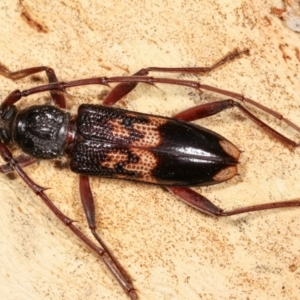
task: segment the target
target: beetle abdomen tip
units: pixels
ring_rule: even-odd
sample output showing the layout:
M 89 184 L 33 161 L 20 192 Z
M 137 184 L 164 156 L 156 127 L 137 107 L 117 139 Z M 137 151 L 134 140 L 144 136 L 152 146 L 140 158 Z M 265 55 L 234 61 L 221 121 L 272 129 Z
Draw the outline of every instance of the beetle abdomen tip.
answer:
M 233 144 L 227 140 L 224 139 L 219 141 L 220 145 L 226 153 L 237 161 L 238 161 L 239 157 L 241 153 L 241 151 Z
M 234 166 L 230 166 L 223 169 L 218 172 L 213 178 L 213 180 L 217 182 L 221 182 L 226 181 L 230 179 L 236 175 L 237 175 L 237 167 L 236 165 Z

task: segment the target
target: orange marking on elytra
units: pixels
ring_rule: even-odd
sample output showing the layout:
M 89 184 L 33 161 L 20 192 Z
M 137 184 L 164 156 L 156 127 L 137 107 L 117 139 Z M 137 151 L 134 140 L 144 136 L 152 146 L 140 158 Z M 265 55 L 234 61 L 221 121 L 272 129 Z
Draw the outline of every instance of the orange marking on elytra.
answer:
M 106 156 L 106 160 L 100 164 L 101 166 L 106 168 L 113 169 L 117 166 L 115 165 L 122 163 L 123 165 L 123 169 L 127 171 L 134 172 L 136 173 L 139 180 L 142 181 L 155 183 L 156 179 L 152 175 L 152 170 L 156 167 L 157 163 L 157 159 L 155 155 L 150 151 L 142 149 L 136 148 L 130 148 L 130 155 L 134 155 L 138 158 L 137 162 L 129 162 L 129 152 L 125 153 L 119 150 L 113 150 L 108 152 Z M 116 174 L 115 176 L 118 178 L 123 178 L 125 174 Z

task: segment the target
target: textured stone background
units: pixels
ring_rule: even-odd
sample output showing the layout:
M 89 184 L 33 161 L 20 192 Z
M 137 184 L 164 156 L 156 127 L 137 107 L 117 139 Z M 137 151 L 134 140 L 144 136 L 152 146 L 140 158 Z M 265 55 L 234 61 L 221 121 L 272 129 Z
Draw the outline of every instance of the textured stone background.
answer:
M 40 65 L 49 65 L 55 69 L 60 80 L 64 81 L 95 76 L 129 75 L 143 67 L 152 66 L 208 66 L 234 48 L 250 48 L 251 56 L 237 60 L 206 76 L 181 76 L 244 94 L 282 113 L 300 126 L 300 36 L 288 29 L 282 21 L 270 13 L 272 6 L 280 6 L 280 1 L 168 1 L 106 1 L 72 0 L 56 1 L 34 0 L 13 1 L 3 0 L 0 5 L 0 61 L 13 70 Z M 220 219 L 205 216 L 190 208 L 156 186 L 103 179 L 92 179 L 92 186 L 97 205 L 98 225 L 102 236 L 132 276 L 141 299 L 298 299 L 300 291 L 300 229 L 299 208 L 256 213 Z M 0 297 L 7 300 L 20 299 L 127 299 L 124 293 L 102 263 L 48 211 L 38 198 L 16 176 L 10 181 L 5 175 L 1 175 L 0 244 Z M 233 208 L 258 203 L 300 198 L 299 179 L 299 149 L 293 152 L 267 135 L 250 121 L 234 110 L 197 122 L 225 136 L 243 150 L 239 170 L 240 176 L 220 185 L 196 189 L 224 208 Z M 133 110 L 169 116 L 193 105 L 225 97 L 206 92 L 200 94 L 188 89 L 161 85 L 157 88 L 141 85 L 118 105 Z M 43 161 L 25 170 L 37 183 L 52 188 L 46 192 L 66 214 L 78 221 L 81 228 L 87 227 L 79 201 L 77 176 L 66 169 L 54 168 L 54 162 Z M 73 113 L 80 102 L 100 103 L 99 97 L 108 89 L 95 86 L 68 90 L 73 95 L 68 104 Z M 1 99 L 17 88 L 24 89 L 39 84 L 29 78 L 16 83 L 1 77 Z M 21 100 L 20 107 L 41 101 L 47 101 L 47 93 Z M 299 142 L 300 136 L 283 126 L 283 132 Z M 276 128 L 280 125 L 271 118 L 258 114 Z

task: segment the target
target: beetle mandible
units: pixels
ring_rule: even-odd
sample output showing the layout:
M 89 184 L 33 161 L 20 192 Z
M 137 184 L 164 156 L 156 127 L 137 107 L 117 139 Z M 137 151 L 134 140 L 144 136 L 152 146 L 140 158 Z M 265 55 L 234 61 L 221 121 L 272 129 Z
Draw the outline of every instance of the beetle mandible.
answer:
M 226 211 L 216 206 L 206 198 L 190 189 L 189 186 L 213 185 L 228 180 L 236 175 L 238 160 L 241 152 L 235 145 L 221 135 L 189 122 L 216 114 L 226 109 L 236 107 L 245 115 L 264 130 L 287 146 L 298 147 L 297 143 L 278 132 L 259 119 L 241 104 L 233 99 L 250 104 L 284 122 L 300 133 L 300 128 L 276 112 L 240 94 L 201 84 L 197 81 L 152 77 L 147 76 L 151 71 L 193 73 L 206 73 L 244 54 L 250 54 L 248 49 L 241 51 L 236 49 L 210 67 L 184 68 L 166 68 L 150 67 L 139 71 L 132 76 L 90 78 L 59 83 L 53 69 L 43 66 L 11 72 L 6 66 L 0 65 L 0 75 L 17 80 L 45 70 L 49 84 L 34 87 L 24 91 L 16 90 L 9 94 L 0 106 L 0 154 L 6 164 L 0 166 L 0 173 L 16 171 L 30 188 L 38 195 L 58 218 L 66 225 L 88 246 L 98 254 L 131 299 L 138 299 L 137 294 L 130 277 L 96 231 L 95 208 L 88 177 L 96 176 L 145 182 L 163 186 L 189 205 L 205 213 L 215 216 L 229 216 L 254 211 L 269 209 L 300 206 L 300 200 L 277 202 L 257 205 Z M 90 230 L 100 247 L 87 237 L 75 226 L 73 221 L 61 212 L 51 201 L 44 192 L 45 188 L 38 185 L 24 172 L 23 168 L 33 163 L 38 159 L 52 159 L 67 156 L 72 171 L 79 174 L 79 188 L 80 196 Z M 208 90 L 231 97 L 229 99 L 198 105 L 175 115 L 171 118 L 139 113 L 110 107 L 135 88 L 138 83 L 154 84 L 159 83 L 186 86 L 199 90 Z M 77 86 L 95 84 L 107 86 L 111 83 L 119 83 L 111 91 L 101 105 L 81 104 L 76 115 L 72 117 L 66 110 L 65 89 Z M 19 110 L 14 104 L 24 97 L 49 90 L 54 105 L 35 105 Z M 20 155 L 14 158 L 10 149 L 14 143 L 27 155 Z

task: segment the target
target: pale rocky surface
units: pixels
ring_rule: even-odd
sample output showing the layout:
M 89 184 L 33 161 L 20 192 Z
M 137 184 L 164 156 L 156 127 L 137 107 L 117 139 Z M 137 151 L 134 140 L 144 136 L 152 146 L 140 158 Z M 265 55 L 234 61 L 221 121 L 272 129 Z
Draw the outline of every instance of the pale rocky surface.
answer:
M 206 76 L 179 76 L 241 93 L 283 114 L 300 126 L 300 36 L 290 30 L 275 16 L 271 14 L 271 7 L 279 6 L 273 1 L 150 1 L 110 1 L 66 0 L 62 2 L 38 0 L 9 1 L 2 0 L 0 12 L 0 61 L 12 70 L 47 64 L 54 68 L 60 80 L 64 81 L 95 76 L 129 75 L 146 66 L 208 66 L 236 47 L 250 49 L 251 55 L 233 62 Z M 255 213 L 228 218 L 217 219 L 205 216 L 182 203 L 159 187 L 122 181 L 92 179 L 92 186 L 97 205 L 98 225 L 102 236 L 131 275 L 141 299 L 299 299 L 300 283 L 300 227 L 299 208 Z M 12 180 L 1 174 L 0 247 L 0 298 L 9 300 L 74 299 L 127 299 L 125 294 L 101 262 L 48 211 L 38 198 L 15 176 Z M 235 110 L 196 122 L 225 136 L 242 150 L 238 177 L 220 185 L 195 189 L 223 208 L 230 208 L 300 197 L 299 178 L 300 150 L 292 151 L 270 137 Z M 132 110 L 169 116 L 196 104 L 227 98 L 204 91 L 200 94 L 189 89 L 158 85 L 157 88 L 141 85 L 118 106 Z M 73 219 L 88 233 L 79 199 L 77 175 L 66 169 L 55 168 L 52 161 L 44 161 L 25 170 L 39 184 L 50 188 L 47 193 L 60 209 Z M 100 103 L 99 97 L 108 89 L 94 86 L 69 90 L 68 108 L 75 113 L 79 103 Z M 25 89 L 42 83 L 27 79 L 16 82 L 0 77 L 2 100 L 14 89 Z M 47 93 L 21 100 L 20 107 L 47 100 Z M 284 126 L 282 131 L 299 142 L 300 136 Z M 267 115 L 266 120 L 277 129 L 279 124 Z

